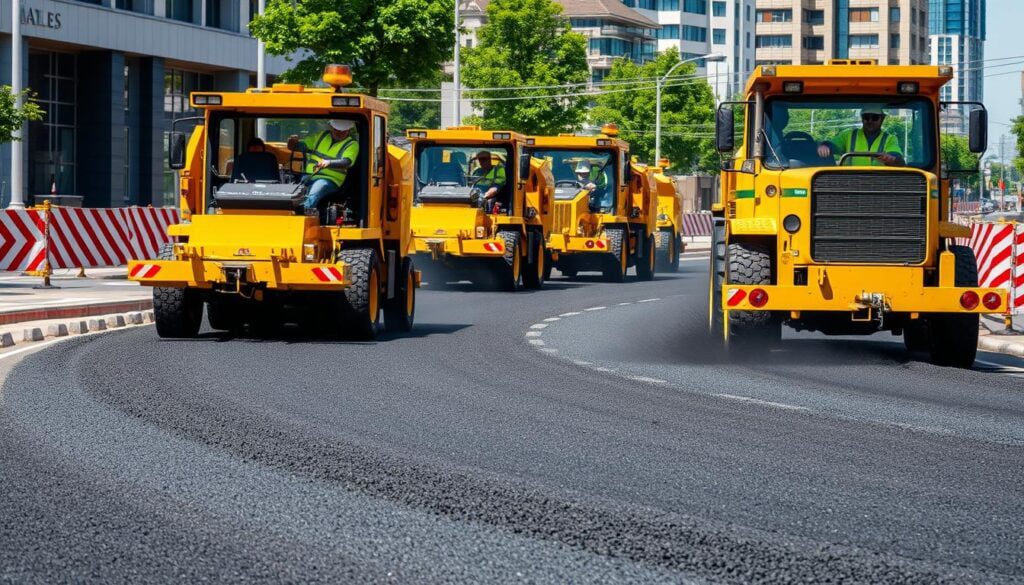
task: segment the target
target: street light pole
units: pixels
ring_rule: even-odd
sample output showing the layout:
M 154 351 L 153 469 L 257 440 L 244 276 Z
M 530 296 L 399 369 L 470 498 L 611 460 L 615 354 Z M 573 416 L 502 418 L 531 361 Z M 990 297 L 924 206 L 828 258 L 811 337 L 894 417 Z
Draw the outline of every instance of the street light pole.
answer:
M 656 82 L 656 105 L 655 138 L 655 165 L 660 160 L 661 130 L 661 93 L 663 85 L 673 71 L 685 63 L 703 59 L 707 61 L 716 62 L 723 61 L 726 55 L 719 53 L 710 54 L 693 57 L 681 60 L 674 65 L 660 78 Z
M 257 88 L 262 92 L 266 85 L 265 50 L 265 43 L 262 39 L 258 39 L 257 48 Z M 266 118 L 257 118 L 257 136 L 262 139 L 266 139 L 267 122 Z M 258 15 L 263 17 L 265 10 L 266 0 L 258 0 Z
M 454 65 L 453 83 L 454 87 L 454 107 L 453 109 L 455 126 L 461 125 L 461 90 L 460 67 L 460 52 L 461 42 L 460 23 L 459 0 L 455 0 L 454 24 L 455 28 Z
M 20 0 L 11 0 L 12 12 L 12 37 L 11 86 L 12 92 L 15 97 L 15 105 L 18 109 L 24 104 L 21 96 L 22 88 L 22 41 L 20 8 L 21 4 Z M 15 209 L 24 209 L 23 143 L 21 139 L 22 129 L 18 128 L 13 134 L 13 139 L 11 143 L 11 200 L 8 208 Z

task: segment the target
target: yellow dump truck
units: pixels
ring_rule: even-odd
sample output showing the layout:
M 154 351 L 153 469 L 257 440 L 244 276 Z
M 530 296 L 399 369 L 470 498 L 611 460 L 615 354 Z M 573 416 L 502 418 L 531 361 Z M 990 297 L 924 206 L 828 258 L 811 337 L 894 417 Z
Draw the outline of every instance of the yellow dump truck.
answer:
M 629 144 L 617 138 L 617 128 L 607 124 L 597 136 L 580 136 L 569 134 L 554 136 L 532 136 L 527 138 L 527 150 L 533 158 L 547 161 L 551 166 L 555 182 L 554 224 L 547 242 L 553 266 L 570 279 L 583 271 L 599 271 L 608 282 L 623 282 L 629 267 L 635 266 L 637 277 L 642 280 L 652 280 L 655 272 L 655 236 L 657 228 L 657 189 L 652 169 L 630 163 Z
M 540 289 L 544 281 L 547 263 L 545 241 L 551 229 L 554 186 L 548 163 L 533 159 L 524 151 L 525 136 L 509 131 L 484 131 L 475 125 L 438 130 L 407 130 L 414 159 L 415 190 L 411 219 L 413 234 L 409 250 L 426 273 L 429 283 L 471 279 L 476 284 L 504 290 Z
M 679 269 L 680 255 L 684 250 L 684 245 L 682 239 L 682 195 L 677 191 L 675 183 L 665 172 L 669 165 L 667 159 L 662 159 L 658 164 L 654 176 L 657 192 L 658 210 L 657 217 L 656 246 L 656 267 L 659 272 L 675 272 Z
M 940 117 L 955 112 L 968 124 L 970 151 L 983 153 L 987 140 L 987 115 L 981 103 L 940 103 L 940 89 L 953 77 L 950 66 L 878 66 L 872 61 L 835 61 L 825 65 L 757 67 L 748 81 L 744 101 L 721 104 L 716 121 L 717 150 L 733 160 L 723 165 L 721 198 L 715 209 L 710 276 L 709 325 L 725 344 L 751 350 L 772 346 L 779 338 L 782 325 L 836 335 L 869 334 L 884 330 L 902 336 L 908 350 L 928 352 L 932 363 L 969 368 L 976 357 L 979 314 L 1004 311 L 1007 302 L 1004 290 L 979 287 L 976 261 L 971 249 L 956 243 L 956 238 L 970 236 L 967 228 L 950 222 L 949 179 L 957 170 L 941 159 Z
M 130 262 L 129 277 L 153 289 L 157 333 L 162 337 L 193 337 L 199 332 L 205 303 L 210 327 L 223 330 L 270 329 L 281 323 L 290 311 L 307 311 L 311 323 L 326 324 L 331 332 L 345 337 L 374 338 L 382 326 L 389 331 L 408 331 L 412 326 L 419 275 L 407 253 L 411 235 L 409 216 L 412 193 L 412 155 L 387 144 L 388 105 L 369 96 L 342 92 L 352 79 L 347 66 L 329 66 L 325 71 L 323 89 L 281 84 L 266 89 L 241 92 L 193 92 L 190 103 L 203 112 L 189 136 L 176 131 L 169 134 L 169 165 L 180 172 L 181 223 L 168 228 L 172 242 L 157 260 Z M 314 188 L 324 197 L 318 202 L 311 198 Z

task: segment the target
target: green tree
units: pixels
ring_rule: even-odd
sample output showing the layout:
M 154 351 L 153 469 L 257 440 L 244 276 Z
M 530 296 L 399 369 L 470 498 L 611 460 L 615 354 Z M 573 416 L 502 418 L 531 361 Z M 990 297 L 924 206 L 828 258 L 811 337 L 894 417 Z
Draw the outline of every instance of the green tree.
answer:
M 979 161 L 978 155 L 970 152 L 969 145 L 967 137 L 953 134 L 949 134 L 943 133 L 940 138 L 941 142 L 941 149 L 942 161 L 946 166 L 949 171 L 976 171 Z
M 586 51 L 587 42 L 584 36 L 570 31 L 568 22 L 562 15 L 562 6 L 550 0 L 492 0 L 487 7 L 487 23 L 477 31 L 478 46 L 466 50 L 462 69 L 464 85 L 471 88 L 558 86 L 569 84 L 585 84 L 589 78 Z M 510 129 L 529 134 L 553 134 L 577 129 L 583 123 L 588 99 L 583 85 L 569 88 L 513 89 L 505 91 L 467 91 L 467 96 L 474 100 L 474 106 L 483 112 L 482 118 L 474 121 L 489 129 Z M 528 96 L 562 96 L 524 99 Z M 500 98 L 495 101 L 486 101 L 481 98 Z
M 451 56 L 454 44 L 454 33 L 451 16 L 454 10 L 454 0 L 305 0 L 294 3 L 289 0 L 270 0 L 264 14 L 253 19 L 249 26 L 253 35 L 265 42 L 268 53 L 298 59 L 283 76 L 285 80 L 306 83 L 319 79 L 324 66 L 331 63 L 348 63 L 354 66 L 354 80 L 372 95 L 387 84 L 415 86 L 428 81 Z
M 390 106 L 389 131 L 390 135 L 403 135 L 408 128 L 439 128 L 441 121 L 441 103 L 429 100 L 438 94 L 430 93 L 381 88 L 382 94 Z M 450 80 L 450 75 L 445 77 L 439 68 L 432 78 L 423 84 L 429 87 L 440 87 L 442 81 Z
M 21 129 L 26 122 L 41 120 L 45 114 L 39 105 L 29 100 L 32 95 L 30 90 L 23 90 L 20 96 L 23 100 L 23 105 L 19 108 L 17 104 L 17 96 L 10 85 L 0 86 L 0 143 L 7 143 L 21 139 L 14 136 L 14 132 Z
M 1014 161 L 1015 166 L 1021 175 L 1024 175 L 1024 116 L 1016 117 L 1012 122 L 1012 127 L 1011 131 L 1016 137 L 1016 151 L 1018 154 Z
M 696 75 L 695 63 L 686 63 L 676 69 L 662 89 L 661 154 L 670 160 L 674 170 L 685 172 L 715 172 L 719 165 L 719 158 L 714 148 L 714 98 L 710 85 L 703 79 L 692 79 L 684 76 Z M 656 96 L 653 79 L 664 76 L 680 59 L 678 49 L 672 48 L 658 55 L 653 61 L 640 65 L 626 59 L 617 59 L 605 81 L 635 81 L 635 84 L 612 85 L 597 97 L 596 106 L 591 113 L 591 121 L 597 125 L 610 121 L 618 124 L 623 139 L 630 142 L 632 154 L 644 161 L 653 162 L 655 147 Z

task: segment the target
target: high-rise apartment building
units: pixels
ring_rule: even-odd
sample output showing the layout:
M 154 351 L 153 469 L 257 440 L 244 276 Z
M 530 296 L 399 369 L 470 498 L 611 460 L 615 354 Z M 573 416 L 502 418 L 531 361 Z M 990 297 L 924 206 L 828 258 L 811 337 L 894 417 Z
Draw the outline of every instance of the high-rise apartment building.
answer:
M 930 61 L 933 65 L 953 65 L 954 77 L 941 91 L 941 98 L 946 101 L 982 101 L 984 81 L 984 44 L 986 37 L 986 0 L 929 0 L 929 15 Z M 943 130 L 961 134 L 966 133 L 966 119 L 961 108 L 951 108 L 943 120 Z
M 619 0 L 558 0 L 564 10 L 563 14 L 569 18 L 572 30 L 588 37 L 588 61 L 593 81 L 601 81 L 610 71 L 615 59 L 625 57 L 639 64 L 654 59 L 657 50 L 658 22 L 629 6 L 636 2 Z
M 702 55 L 721 54 L 725 56 L 725 60 L 718 62 L 697 61 L 698 73 L 707 75 L 717 98 L 721 100 L 739 92 L 754 64 L 754 30 L 755 0 L 622 0 L 627 4 L 657 23 L 657 48 L 659 52 L 673 47 L 678 48 L 683 59 L 694 58 Z
M 810 64 L 823 63 L 831 59 L 875 59 L 880 64 L 928 64 L 928 0 L 757 0 L 755 45 L 757 64 Z

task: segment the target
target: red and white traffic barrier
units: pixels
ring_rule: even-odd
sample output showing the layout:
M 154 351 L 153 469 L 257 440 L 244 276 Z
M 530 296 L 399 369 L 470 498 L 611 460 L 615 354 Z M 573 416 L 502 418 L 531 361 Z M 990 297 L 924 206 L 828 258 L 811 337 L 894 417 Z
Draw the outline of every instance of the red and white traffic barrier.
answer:
M 976 255 L 980 286 L 1005 288 L 1008 292 L 1007 323 L 1011 323 L 1014 316 L 1024 315 L 1024 224 L 1008 223 L 971 223 L 972 233 L 970 239 L 959 239 L 958 243 L 970 246 Z
M 952 210 L 954 213 L 973 214 L 977 214 L 980 210 L 980 202 L 978 201 L 964 202 L 958 201 L 952 203 Z
M 13 271 L 31 271 L 46 268 L 76 268 L 121 266 L 134 259 L 151 259 L 157 256 L 162 245 L 170 241 L 167 235 L 168 226 L 178 222 L 178 210 L 171 208 L 144 208 L 140 207 L 101 209 L 63 208 L 53 207 L 27 210 L 4 210 L 0 215 L 0 270 Z
M 710 212 L 704 211 L 699 212 L 688 212 L 683 214 L 682 235 L 691 237 L 700 236 L 710 236 L 712 232 L 713 222 L 713 217 Z

